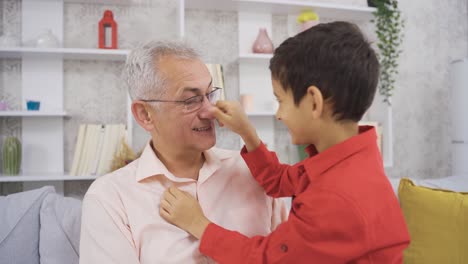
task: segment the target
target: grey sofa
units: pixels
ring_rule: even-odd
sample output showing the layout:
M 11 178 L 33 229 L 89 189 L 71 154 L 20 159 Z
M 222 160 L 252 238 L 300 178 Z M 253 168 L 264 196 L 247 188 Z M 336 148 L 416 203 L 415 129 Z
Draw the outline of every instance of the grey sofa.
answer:
M 79 260 L 79 240 L 81 216 L 81 201 L 73 198 L 64 197 L 56 193 L 53 187 L 48 186 L 42 188 L 4 196 L 0 196 L 0 264 L 78 264 Z

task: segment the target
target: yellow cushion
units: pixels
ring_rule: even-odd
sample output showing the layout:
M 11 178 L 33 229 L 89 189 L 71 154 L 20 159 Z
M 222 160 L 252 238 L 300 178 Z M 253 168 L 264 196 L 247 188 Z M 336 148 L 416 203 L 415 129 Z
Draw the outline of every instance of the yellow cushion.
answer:
M 419 263 L 424 264 L 441 264 L 445 263 L 456 264 L 468 263 L 468 193 L 460 193 L 444 190 L 433 189 L 417 186 L 410 179 L 401 179 L 399 187 L 398 194 L 400 202 L 408 227 L 411 239 L 410 245 L 404 253 L 404 263 L 407 264 Z

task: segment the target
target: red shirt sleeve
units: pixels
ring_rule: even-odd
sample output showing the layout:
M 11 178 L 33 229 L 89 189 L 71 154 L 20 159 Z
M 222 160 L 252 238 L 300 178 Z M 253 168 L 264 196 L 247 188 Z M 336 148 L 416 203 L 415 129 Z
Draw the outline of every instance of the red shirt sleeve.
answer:
M 316 191 L 314 199 L 311 195 L 297 197 L 294 202 L 292 211 L 287 222 L 280 225 L 276 230 L 266 237 L 260 236 L 249 238 L 237 232 L 226 230 L 214 224 L 210 224 L 203 234 L 200 245 L 200 251 L 220 263 L 230 263 L 234 264 L 243 263 L 325 263 L 329 264 L 340 263 L 346 263 L 366 253 L 369 247 L 368 235 L 365 228 L 364 220 L 352 204 L 339 196 L 324 192 Z
M 276 198 L 281 197 L 289 197 L 295 195 L 297 191 L 300 182 L 299 177 L 304 171 L 300 168 L 301 164 L 299 163 L 293 166 L 285 164 L 280 164 L 276 154 L 274 152 L 270 152 L 262 142 L 254 151 L 248 152 L 245 147 L 241 150 L 241 154 L 256 181 L 262 186 L 268 195 Z

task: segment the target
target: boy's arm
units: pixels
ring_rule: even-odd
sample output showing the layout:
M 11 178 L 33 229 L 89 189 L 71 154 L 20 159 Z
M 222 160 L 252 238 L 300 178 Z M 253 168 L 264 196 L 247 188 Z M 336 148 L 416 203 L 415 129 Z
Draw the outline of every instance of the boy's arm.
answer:
M 82 211 L 82 219 L 80 241 L 80 264 L 92 264 L 96 263 L 105 264 L 140 264 L 134 245 L 131 233 L 128 227 L 124 222 L 124 213 L 103 203 L 99 198 L 94 195 L 87 194 L 83 200 Z
M 164 219 L 193 235 L 196 239 L 201 239 L 199 252 L 212 258 L 219 263 L 266 263 L 325 263 L 330 264 L 347 263 L 383 247 L 388 247 L 392 252 L 392 263 L 401 263 L 402 252 L 410 242 L 405 230 L 401 237 L 386 245 L 378 244 L 374 233 L 370 233 L 364 212 L 357 206 L 355 202 L 329 189 L 315 189 L 304 192 L 297 196 L 293 203 L 291 213 L 288 220 L 267 236 L 256 236 L 249 238 L 237 232 L 227 230 L 211 222 L 204 214 L 197 200 L 188 193 L 171 186 L 165 191 L 161 200 L 159 212 Z M 397 229 L 392 232 L 403 232 Z
M 274 152 L 270 152 L 262 142 L 255 150 L 249 152 L 245 147 L 241 150 L 241 154 L 256 181 L 262 186 L 267 194 L 273 197 L 289 197 L 295 195 L 297 191 L 297 187 L 299 184 L 300 177 L 303 172 L 300 168 L 300 164 L 293 165 L 281 164 L 278 159 L 276 154 Z
M 200 245 L 200 252 L 220 263 L 308 263 L 312 262 L 332 264 L 339 263 L 346 263 L 366 253 L 369 248 L 369 237 L 366 231 L 364 221 L 358 211 L 349 203 L 337 196 L 318 193 L 312 207 L 304 204 L 295 203 L 294 207 L 298 214 L 290 214 L 288 221 L 282 224 L 268 236 L 257 236 L 249 238 L 237 232 L 228 230 L 212 223 L 207 226 L 202 235 Z

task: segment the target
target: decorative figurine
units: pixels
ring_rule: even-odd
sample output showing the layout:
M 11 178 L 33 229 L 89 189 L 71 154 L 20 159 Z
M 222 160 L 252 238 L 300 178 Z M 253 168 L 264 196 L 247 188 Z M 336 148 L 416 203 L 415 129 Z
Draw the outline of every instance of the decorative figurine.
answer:
M 103 17 L 100 21 L 99 24 L 99 28 L 98 32 L 99 36 L 99 48 L 104 49 L 117 49 L 117 24 L 114 19 L 112 11 L 108 10 L 107 9 L 104 13 Z
M 304 31 L 320 23 L 318 14 L 311 10 L 303 10 L 297 18 L 297 22 L 299 23 L 301 27 L 300 32 Z
M 252 49 L 253 53 L 264 53 L 269 54 L 273 53 L 274 49 L 272 41 L 271 41 L 265 28 L 260 28 L 256 39 L 254 43 Z

